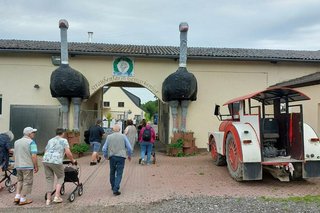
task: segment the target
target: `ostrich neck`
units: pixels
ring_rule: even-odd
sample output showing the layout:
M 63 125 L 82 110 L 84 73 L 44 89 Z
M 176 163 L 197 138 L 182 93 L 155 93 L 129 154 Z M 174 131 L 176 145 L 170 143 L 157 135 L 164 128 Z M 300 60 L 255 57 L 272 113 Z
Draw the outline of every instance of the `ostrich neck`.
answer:
M 180 35 L 180 52 L 179 67 L 186 67 L 187 59 L 187 32 L 181 32 Z
M 67 33 L 67 28 L 62 28 L 60 29 L 61 39 L 61 64 L 68 64 L 68 50 Z

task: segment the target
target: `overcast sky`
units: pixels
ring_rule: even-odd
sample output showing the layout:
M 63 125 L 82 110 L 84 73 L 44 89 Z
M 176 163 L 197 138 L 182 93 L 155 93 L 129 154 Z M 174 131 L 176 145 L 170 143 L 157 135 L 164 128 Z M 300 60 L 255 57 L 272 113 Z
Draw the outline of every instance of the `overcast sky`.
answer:
M 88 42 L 88 30 L 93 32 L 93 42 L 101 43 L 146 45 L 179 46 L 179 23 L 183 21 L 188 22 L 189 26 L 188 39 L 188 47 L 195 47 L 245 48 L 266 49 L 315 50 L 320 50 L 320 0 L 89 0 L 1 0 L 0 9 L 0 39 L 11 39 L 60 41 L 60 34 L 57 22 L 61 19 L 67 19 L 69 23 L 68 42 Z

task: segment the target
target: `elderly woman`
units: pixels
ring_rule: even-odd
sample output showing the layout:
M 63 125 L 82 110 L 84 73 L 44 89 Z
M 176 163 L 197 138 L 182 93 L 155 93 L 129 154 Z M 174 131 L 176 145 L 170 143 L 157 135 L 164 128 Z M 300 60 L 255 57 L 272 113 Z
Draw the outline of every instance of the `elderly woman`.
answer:
M 47 185 L 47 196 L 46 205 L 50 205 L 51 201 L 51 195 L 54 187 L 54 175 L 58 178 L 56 185 L 55 190 L 55 196 L 53 200 L 54 203 L 60 203 L 63 201 L 60 195 L 60 190 L 62 185 L 64 181 L 64 172 L 63 161 L 65 153 L 74 165 L 76 163 L 69 148 L 68 140 L 64 138 L 65 130 L 61 128 L 56 128 L 56 136 L 48 141 L 48 143 L 45 149 L 45 153 L 43 157 L 43 162 L 46 179 Z
M 133 151 L 134 149 L 135 143 L 137 139 L 137 130 L 135 126 L 134 127 L 133 122 L 130 118 L 127 122 L 127 126 L 125 130 L 124 129 L 124 134 L 126 135 L 130 142 L 130 144 L 132 148 Z
M 10 140 L 11 142 L 14 138 L 14 136 L 12 132 L 11 131 L 7 131 L 7 132 L 0 134 L 0 172 L 1 170 L 3 171 L 8 169 L 9 159 L 9 153 L 14 151 L 10 147 Z M 4 187 L 0 185 L 0 189 L 1 191 Z

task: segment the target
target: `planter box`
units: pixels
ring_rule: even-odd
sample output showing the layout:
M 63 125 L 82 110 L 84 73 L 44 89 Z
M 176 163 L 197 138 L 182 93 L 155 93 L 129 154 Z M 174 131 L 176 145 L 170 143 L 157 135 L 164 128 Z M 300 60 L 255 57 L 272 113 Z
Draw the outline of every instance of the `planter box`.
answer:
M 194 147 L 194 140 L 186 140 L 186 138 L 183 142 L 183 148 L 187 148 Z
M 69 143 L 70 148 L 73 148 L 71 147 L 75 144 L 79 144 L 80 142 L 80 136 L 74 136 L 72 137 L 68 137 L 67 139 Z
M 183 150 L 181 148 L 177 148 L 169 147 L 168 150 L 168 155 L 173 156 L 178 156 L 178 155 L 183 153 Z
M 196 153 L 195 148 L 196 147 L 191 147 L 187 148 L 183 148 L 183 153 L 187 155 L 191 155 Z
M 194 139 L 193 134 L 195 133 L 191 132 L 185 132 L 187 133 L 183 133 L 183 139 L 186 140 L 193 140 Z

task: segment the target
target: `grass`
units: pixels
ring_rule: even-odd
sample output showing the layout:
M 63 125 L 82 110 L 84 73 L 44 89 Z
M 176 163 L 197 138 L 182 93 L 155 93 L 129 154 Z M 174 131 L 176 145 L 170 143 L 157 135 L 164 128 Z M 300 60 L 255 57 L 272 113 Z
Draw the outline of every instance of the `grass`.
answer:
M 297 196 L 285 198 L 278 198 L 262 197 L 260 198 L 266 201 L 286 202 L 307 203 L 316 203 L 320 205 L 320 195 L 305 195 L 307 196 L 299 197 Z

